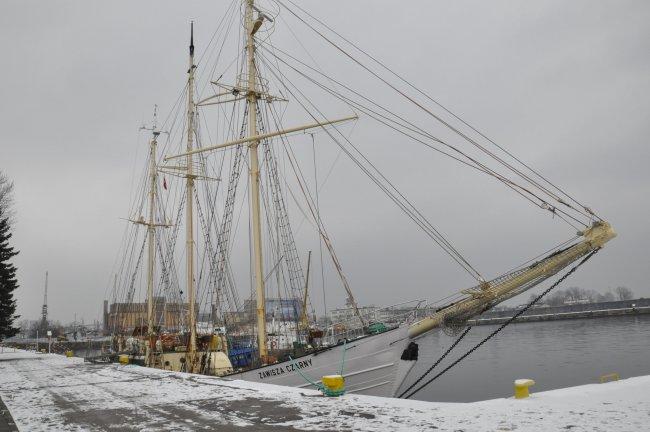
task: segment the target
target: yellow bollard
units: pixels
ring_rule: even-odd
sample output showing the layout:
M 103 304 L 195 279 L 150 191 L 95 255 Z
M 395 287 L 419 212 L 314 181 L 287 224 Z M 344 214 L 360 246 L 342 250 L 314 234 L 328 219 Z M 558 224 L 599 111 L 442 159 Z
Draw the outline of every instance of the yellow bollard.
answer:
M 529 397 L 529 387 L 535 384 L 535 381 L 531 379 L 517 379 L 514 383 L 514 397 L 517 399 L 521 399 Z
M 66 357 L 71 358 L 69 357 L 73 357 L 73 351 L 69 350 L 65 352 Z
M 123 365 L 127 365 L 129 362 L 129 356 L 127 355 L 119 355 L 118 360 L 119 358 L 119 363 Z
M 343 376 L 339 375 L 330 375 L 322 377 L 321 381 L 323 385 L 323 393 L 327 396 L 339 396 L 345 393 L 345 381 Z
M 614 381 L 616 381 L 620 379 L 620 377 L 618 373 L 611 373 L 609 374 L 601 375 L 599 380 L 601 384 L 604 383 Z

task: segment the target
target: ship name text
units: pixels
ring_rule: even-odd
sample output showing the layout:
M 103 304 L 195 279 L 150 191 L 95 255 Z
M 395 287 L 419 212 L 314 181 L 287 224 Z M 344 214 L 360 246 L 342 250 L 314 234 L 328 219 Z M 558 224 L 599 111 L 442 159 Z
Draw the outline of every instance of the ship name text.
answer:
M 258 372 L 259 378 L 264 379 L 273 376 L 277 376 L 296 371 L 296 370 L 301 369 L 307 368 L 312 366 L 312 359 L 308 359 L 306 360 L 301 360 L 279 367 L 277 367 Z

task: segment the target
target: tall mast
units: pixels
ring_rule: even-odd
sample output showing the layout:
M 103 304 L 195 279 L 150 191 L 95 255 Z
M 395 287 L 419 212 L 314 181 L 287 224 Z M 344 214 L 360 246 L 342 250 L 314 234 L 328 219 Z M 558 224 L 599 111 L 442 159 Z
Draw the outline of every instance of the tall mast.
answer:
M 188 295 L 188 310 L 190 333 L 188 361 L 191 373 L 195 361 L 196 341 L 195 291 L 194 280 L 194 254 L 195 242 L 193 236 L 193 203 L 194 185 L 193 158 L 190 153 L 187 157 L 186 190 L 186 276 L 187 277 L 186 284 Z M 194 58 L 193 27 L 193 21 L 191 24 L 191 37 L 189 51 L 188 88 L 187 136 L 187 152 L 193 150 L 193 140 L 195 115 L 194 92 L 194 75 L 195 71 Z
M 240 84 L 236 85 L 237 90 L 245 90 L 248 110 L 248 136 L 243 138 L 216 145 L 193 149 L 191 145 L 191 137 L 188 133 L 188 146 L 186 152 L 176 155 L 164 157 L 165 161 L 185 157 L 188 162 L 188 215 L 190 214 L 192 202 L 191 187 L 194 177 L 191 171 L 191 155 L 207 152 L 242 144 L 246 144 L 249 148 L 250 162 L 250 205 L 252 217 L 254 271 L 255 277 L 257 328 L 259 355 L 262 363 L 266 363 L 268 357 L 266 324 L 265 289 L 264 285 L 260 205 L 260 173 L 258 149 L 261 140 L 296 132 L 358 119 L 357 115 L 334 120 L 326 120 L 277 131 L 259 134 L 257 126 L 257 101 L 262 97 L 267 100 L 285 100 L 265 93 L 257 88 L 257 72 L 255 60 L 255 43 L 254 36 L 265 20 L 273 22 L 273 19 L 265 14 L 255 6 L 254 0 L 243 0 L 245 4 L 244 29 L 247 35 L 246 46 L 247 76 L 246 89 L 240 88 Z M 193 115 L 195 104 L 192 103 L 193 93 L 193 46 L 190 50 L 188 125 L 193 125 Z M 189 275 L 193 273 L 190 257 L 193 253 L 191 249 L 191 220 L 188 216 L 188 288 L 190 297 L 193 298 L 192 282 Z M 211 100 L 224 95 L 215 95 L 197 103 L 197 105 L 212 104 Z M 258 12 L 258 18 L 254 20 L 254 11 Z M 232 102 L 240 99 L 236 98 L 223 102 Z M 192 324 L 194 311 L 190 315 Z M 340 272 L 340 265 L 336 265 Z
M 159 223 L 155 222 L 156 208 L 155 201 L 157 193 L 157 189 L 158 167 L 156 161 L 157 139 L 161 132 L 157 128 L 157 104 L 154 108 L 153 123 L 151 127 L 142 126 L 140 130 L 150 130 L 152 133 L 149 150 L 149 179 L 150 183 L 149 190 L 148 219 L 144 220 L 142 216 L 138 219 L 132 219 L 131 222 L 147 227 L 147 243 L 148 247 L 147 262 L 148 266 L 147 273 L 147 340 L 145 358 L 146 366 L 154 366 L 155 361 L 155 345 L 156 341 L 154 303 L 154 284 L 155 262 L 155 231 L 157 227 L 168 227 L 169 225 L 163 222 Z M 114 290 L 117 283 L 117 275 L 115 275 L 114 286 Z
M 253 246 L 256 293 L 256 304 L 258 343 L 260 360 L 264 363 L 268 357 L 266 329 L 265 292 L 263 270 L 263 264 L 261 236 L 260 200 L 259 191 L 259 170 L 258 147 L 261 140 L 257 139 L 249 142 L 250 166 L 251 203 L 252 216 Z M 254 35 L 255 31 L 253 18 L 254 0 L 246 0 L 245 21 L 247 36 L 247 61 L 248 87 L 247 91 L 249 137 L 258 137 L 257 120 L 257 102 L 258 98 L 256 78 L 257 72 L 254 57 Z
M 152 129 L 152 138 L 150 142 L 150 179 L 149 202 L 149 218 L 147 226 L 148 236 L 148 262 L 147 285 L 147 325 L 148 333 L 147 360 L 147 365 L 151 367 L 154 363 L 155 337 L 154 324 L 154 282 L 155 260 L 154 244 L 155 238 L 155 201 L 157 182 L 156 149 L 159 132 L 156 129 L 156 113 L 154 110 L 154 123 Z

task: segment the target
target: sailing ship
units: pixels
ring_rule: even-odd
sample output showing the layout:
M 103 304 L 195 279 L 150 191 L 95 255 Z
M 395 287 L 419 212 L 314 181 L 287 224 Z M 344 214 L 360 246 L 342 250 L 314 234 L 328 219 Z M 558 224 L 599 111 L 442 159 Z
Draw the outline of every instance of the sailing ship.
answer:
M 121 308 L 132 308 L 138 280 L 137 271 L 146 255 L 146 320 L 132 326 L 130 337 L 117 336 L 127 328 L 117 320 L 113 321 L 117 353 L 127 353 L 147 366 L 225 376 L 238 379 L 308 388 L 320 385 L 319 377 L 341 372 L 347 392 L 383 396 L 397 396 L 418 358 L 418 339 L 437 329 L 457 329 L 465 327 L 467 320 L 541 283 L 601 248 L 616 235 L 609 223 L 423 92 L 292 1 L 233 0 L 212 39 L 225 43 L 229 34 L 241 39 L 241 54 L 214 79 L 215 68 L 206 68 L 211 95 L 198 100 L 193 27 L 191 31 L 186 85 L 182 97 L 186 112 L 170 116 L 160 129 L 155 120 L 151 130 L 148 169 L 126 237 L 130 252 L 122 254 L 120 283 L 114 288 L 114 300 L 124 298 Z M 433 307 L 417 310 L 390 326 L 361 313 L 317 205 L 318 182 L 310 189 L 287 140 L 293 135 L 322 133 L 346 154 L 416 226 L 477 282 Z M 581 225 L 578 235 L 516 268 L 492 279 L 485 279 L 440 231 L 364 156 L 340 130 L 347 123 L 367 120 L 396 131 L 406 140 L 418 142 L 501 183 L 537 207 L 572 226 Z M 281 11 L 287 13 L 397 96 L 476 150 L 481 157 L 435 136 L 432 132 L 269 42 Z M 287 202 L 289 194 L 314 229 L 339 278 L 356 326 L 316 322 L 309 292 L 309 263 L 305 275 L 290 221 Z M 240 301 L 232 274 L 233 224 L 237 226 L 236 204 L 243 167 L 248 166 L 246 206 L 249 212 L 251 292 L 245 306 Z M 289 69 L 351 108 L 352 115 L 332 119 L 324 114 L 282 72 Z M 200 109 L 219 107 L 221 143 L 204 145 L 202 136 Z M 306 125 L 283 127 L 283 113 L 276 106 L 296 100 L 311 119 Z M 162 157 L 158 152 L 158 141 L 163 133 L 167 135 L 165 150 L 169 152 L 179 136 L 184 142 L 184 150 Z M 268 293 L 271 283 L 277 292 L 278 310 L 269 311 Z M 174 259 L 184 253 L 185 280 L 181 283 Z M 294 174 L 300 193 L 286 192 L 288 171 Z M 178 254 L 176 240 L 182 224 L 185 229 L 185 250 Z M 224 77 L 232 64 L 240 66 L 233 82 L 227 83 Z M 280 150 L 285 152 L 286 173 L 279 173 Z M 241 32 L 233 30 L 232 22 L 241 21 Z M 219 198 L 223 201 L 223 212 L 217 212 Z M 181 203 L 174 212 L 169 202 Z M 148 218 L 139 215 L 147 206 Z M 223 177 L 228 165 L 227 188 Z M 166 197 L 160 192 L 161 176 Z M 168 127 L 182 132 L 163 132 Z M 397 86 L 391 77 L 406 86 Z

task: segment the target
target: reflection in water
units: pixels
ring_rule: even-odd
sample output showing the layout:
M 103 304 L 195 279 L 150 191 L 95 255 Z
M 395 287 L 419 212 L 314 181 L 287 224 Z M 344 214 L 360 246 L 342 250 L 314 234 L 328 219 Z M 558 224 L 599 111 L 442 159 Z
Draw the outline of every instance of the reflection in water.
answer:
M 466 359 L 413 397 L 420 400 L 465 402 L 512 396 L 513 381 L 518 378 L 533 378 L 537 383 L 531 388 L 532 392 L 598 382 L 600 375 L 617 371 L 622 378 L 650 374 L 650 315 L 635 316 L 512 324 L 507 327 Z M 434 332 L 419 340 L 420 352 L 419 360 L 402 389 L 414 380 L 439 358 L 455 339 L 440 332 Z M 428 377 L 432 377 L 494 330 L 497 326 L 480 326 L 472 328 L 466 337 Z

